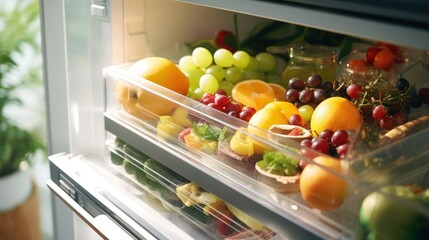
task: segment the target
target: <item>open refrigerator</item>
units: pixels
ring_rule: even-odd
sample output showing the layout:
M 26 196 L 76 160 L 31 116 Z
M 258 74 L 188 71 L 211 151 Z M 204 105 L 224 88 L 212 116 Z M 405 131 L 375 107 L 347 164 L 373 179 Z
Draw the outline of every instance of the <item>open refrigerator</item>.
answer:
M 322 169 L 341 178 L 348 186 L 348 194 L 341 206 L 332 210 L 325 211 L 309 206 L 299 192 L 283 193 L 260 179 L 252 164 L 234 162 L 214 151 L 190 148 L 177 139 L 158 131 L 157 124 L 162 114 L 143 105 L 136 115 L 117 99 L 139 93 L 159 100 L 159 108 L 181 109 L 194 119 L 198 119 L 222 129 L 225 135 L 241 132 L 286 155 L 302 159 L 309 164 L 311 159 L 300 154 L 300 144 L 286 140 L 287 148 L 277 142 L 275 136 L 269 140 L 242 131 L 248 123 L 214 110 L 196 101 L 149 82 L 141 81 L 127 71 L 134 62 L 149 56 L 161 56 L 176 62 L 183 56 L 190 54 L 187 43 L 213 36 L 219 30 L 235 31 L 240 36 L 246 36 L 256 26 L 267 21 L 278 21 L 375 41 L 386 41 L 403 46 L 418 64 L 417 70 L 409 76 L 419 88 L 428 86 L 429 73 L 426 69 L 429 64 L 429 18 L 425 10 L 429 7 L 424 1 L 339 1 L 267 1 L 245 0 L 69 0 L 57 1 L 41 0 L 47 107 L 48 111 L 50 166 L 51 178 L 46 182 L 52 193 L 55 239 L 317 239 L 364 239 L 372 237 L 362 228 L 359 217 L 362 202 L 369 193 L 377 192 L 402 208 L 420 222 L 418 228 L 404 230 L 398 224 L 399 236 L 408 230 L 416 234 L 416 239 L 428 233 L 429 221 L 429 207 L 413 200 L 403 199 L 389 192 L 380 191 L 381 186 L 416 183 L 426 189 L 429 183 L 429 128 L 425 125 L 412 135 L 360 154 L 354 159 L 345 159 L 348 173 Z M 416 118 L 429 114 L 427 104 L 415 113 Z M 231 216 L 220 210 L 226 208 L 235 215 Z M 214 141 L 218 146 L 222 146 L 224 138 Z

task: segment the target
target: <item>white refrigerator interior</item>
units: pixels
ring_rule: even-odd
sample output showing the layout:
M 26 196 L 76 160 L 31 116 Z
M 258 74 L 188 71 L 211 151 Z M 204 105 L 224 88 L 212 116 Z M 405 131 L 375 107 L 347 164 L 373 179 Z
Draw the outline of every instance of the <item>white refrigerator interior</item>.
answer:
M 238 31 L 238 36 L 245 36 L 258 24 L 268 20 L 277 20 L 377 41 L 382 40 L 396 43 L 409 49 L 410 55 L 419 58 L 429 46 L 429 32 L 426 27 L 414 26 L 406 21 L 378 21 L 360 14 L 345 14 L 290 1 L 220 0 L 60 0 L 40 0 L 42 21 L 49 131 L 49 146 L 52 178 L 47 183 L 53 193 L 54 239 L 205 239 L 218 238 L 205 233 L 204 229 L 183 223 L 183 217 L 159 204 L 143 191 L 136 182 L 126 179 L 112 168 L 106 160 L 110 152 L 106 143 L 114 135 L 124 137 L 128 143 L 151 156 L 156 156 L 161 163 L 191 180 L 198 179 L 199 184 L 230 203 L 246 210 L 248 214 L 260 220 L 275 232 L 278 239 L 351 238 L 355 235 L 347 224 L 356 221 L 347 219 L 348 209 L 339 212 L 323 214 L 316 210 L 310 210 L 300 203 L 299 197 L 283 197 L 246 176 L 229 176 L 235 172 L 217 163 L 202 164 L 204 158 L 198 159 L 198 154 L 188 154 L 176 145 L 156 142 L 156 135 L 149 128 L 141 130 L 138 123 L 134 122 L 114 107 L 116 102 L 111 85 L 112 79 L 117 80 L 127 65 L 147 56 L 161 56 L 175 61 L 190 53 L 186 43 L 214 36 L 218 30 Z M 428 79 L 428 71 L 422 68 L 406 77 Z M 227 120 L 218 120 L 216 114 L 206 118 L 221 124 L 235 124 Z M 199 106 L 195 103 L 181 106 L 197 114 Z M 428 135 L 427 129 L 415 139 L 425 139 Z M 147 86 L 147 90 L 160 90 L 155 86 Z M 426 61 L 429 66 L 429 54 L 426 50 Z M 420 86 L 428 86 L 426 80 Z M 174 159 L 177 163 L 171 163 L 168 159 Z M 402 144 L 413 144 L 411 140 Z M 426 17 L 422 24 L 428 24 Z

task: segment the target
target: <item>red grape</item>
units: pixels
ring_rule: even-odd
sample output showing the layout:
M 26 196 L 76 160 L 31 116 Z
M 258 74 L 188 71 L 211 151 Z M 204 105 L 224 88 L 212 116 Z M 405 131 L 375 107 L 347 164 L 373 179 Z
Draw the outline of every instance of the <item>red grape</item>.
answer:
M 408 117 L 406 113 L 405 115 L 405 112 L 401 111 L 400 112 L 396 112 L 393 116 L 395 120 L 395 122 L 398 126 L 399 125 L 406 123 L 408 121 Z
M 201 99 L 201 102 L 205 104 L 206 105 L 210 104 L 208 103 L 213 103 L 215 98 L 215 95 L 211 93 L 204 93 Z
M 419 96 L 423 103 L 428 104 L 429 104 L 429 88 L 420 88 L 417 94 Z
M 335 132 L 329 129 L 326 129 L 324 130 L 320 133 L 319 137 L 324 139 L 328 141 L 329 142 L 330 142 L 332 137 L 334 133 Z
M 347 131 L 343 130 L 336 130 L 332 136 L 331 141 L 331 143 L 335 146 L 339 146 L 345 144 L 349 142 L 349 137 Z
M 320 103 L 327 98 L 328 98 L 328 95 L 324 89 L 315 89 L 313 93 L 313 99 L 316 103 Z
M 347 94 L 350 98 L 355 99 L 359 97 L 359 93 L 361 92 L 361 88 L 358 84 L 352 83 L 354 84 L 349 85 L 346 90 Z
M 306 103 L 310 102 L 312 100 L 313 96 L 313 90 L 309 89 L 303 89 L 299 94 L 299 100 L 300 102 L 305 104 Z
M 231 101 L 228 96 L 225 95 L 215 94 L 214 102 L 219 105 L 222 106 L 226 106 L 231 104 Z
M 239 103 L 234 102 L 230 104 L 225 106 L 224 107 L 225 112 L 227 112 L 234 111 L 238 113 L 242 111 L 242 105 Z
M 299 97 L 299 91 L 295 89 L 291 88 L 289 89 L 288 89 L 285 95 L 285 97 L 286 101 L 291 102 L 293 103 L 298 101 Z
M 225 90 L 223 89 L 218 89 L 216 92 L 216 94 L 223 95 L 227 96 L 227 94 Z
M 379 120 L 383 118 L 387 115 L 387 111 L 386 107 L 382 105 L 379 105 L 375 107 L 374 108 L 372 112 L 372 115 L 374 119 Z
M 307 81 L 307 85 L 312 88 L 316 88 L 320 86 L 322 82 L 322 77 L 320 75 L 316 74 L 312 74 L 311 77 L 310 75 Z
M 349 144 L 348 143 L 344 143 L 346 144 L 343 144 L 339 146 L 336 148 L 337 152 L 337 153 L 341 159 L 342 158 L 345 157 L 348 151 Z
M 395 119 L 391 116 L 388 116 L 384 117 L 384 118 L 380 120 L 380 127 L 385 130 L 390 130 L 394 128 L 395 124 Z
M 248 112 L 252 115 L 256 113 L 256 111 L 253 107 L 245 106 L 247 107 L 243 107 L 242 110 L 243 111 Z
M 311 148 L 315 150 L 326 154 L 329 153 L 330 148 L 329 143 L 329 142 L 322 138 L 318 138 L 312 143 Z
M 301 79 L 297 78 L 291 78 L 289 81 L 289 87 L 293 89 L 299 90 L 303 90 L 305 88 L 305 84 Z
M 311 141 L 310 139 L 305 139 L 301 141 L 300 144 L 301 146 L 306 147 L 311 147 L 312 142 Z
M 302 118 L 299 114 L 293 114 L 289 119 L 289 124 L 290 124 L 298 126 L 302 126 L 300 127 L 304 126 L 304 122 Z
M 248 111 L 241 111 L 239 114 L 239 118 L 247 122 L 250 120 L 253 115 L 252 112 Z
M 222 106 L 219 105 L 215 103 L 209 103 L 208 106 L 215 109 L 220 111 L 223 112 L 223 110 Z
M 229 110 L 228 115 L 238 118 L 239 118 L 239 113 L 235 111 L 230 111 Z

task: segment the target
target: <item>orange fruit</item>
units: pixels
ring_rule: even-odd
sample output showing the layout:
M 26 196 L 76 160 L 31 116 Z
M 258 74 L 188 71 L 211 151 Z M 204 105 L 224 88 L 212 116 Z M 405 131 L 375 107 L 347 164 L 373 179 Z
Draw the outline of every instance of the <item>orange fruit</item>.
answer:
M 288 124 L 288 119 L 278 109 L 269 107 L 270 108 L 264 108 L 258 111 L 253 115 L 249 121 L 248 132 L 252 134 L 257 136 L 267 138 L 267 132 L 270 127 L 275 124 Z M 253 141 L 253 149 L 254 153 L 259 154 L 263 154 L 266 149 L 267 151 L 268 147 L 262 143 L 254 139 L 250 139 Z
M 245 80 L 238 83 L 234 86 L 231 92 L 231 95 L 234 100 L 246 106 L 252 107 L 257 110 L 257 111 L 261 109 L 267 104 L 273 101 L 275 101 L 276 97 L 274 92 L 272 88 L 271 88 L 269 84 L 260 80 L 252 79 L 250 80 Z
M 180 70 L 176 64 L 166 58 L 156 57 L 148 57 L 135 62 L 128 70 L 129 73 L 139 76 L 146 80 L 150 81 L 180 94 L 186 96 L 189 86 L 189 80 L 184 73 Z M 131 102 L 124 101 L 123 94 L 118 96 L 121 103 L 128 106 L 125 110 L 133 115 L 146 119 L 145 115 L 160 116 L 171 114 L 177 105 L 149 91 L 143 89 L 139 89 L 133 94 L 133 99 L 129 98 Z M 146 114 L 137 113 L 137 111 L 146 111 Z M 123 88 L 122 90 L 116 92 L 127 92 Z M 117 84 L 121 88 L 125 87 L 123 85 Z
M 183 72 L 179 68 L 175 63 L 165 58 L 159 57 L 146 57 L 134 63 L 128 70 L 129 73 L 136 75 L 169 89 L 183 95 L 187 94 L 189 86 L 189 80 Z
M 345 198 L 346 198 L 348 186 L 344 179 L 326 170 L 315 164 L 308 164 L 302 172 L 300 179 L 300 191 L 303 198 L 309 205 L 323 211 L 329 210 L 337 208 L 343 204 Z M 313 161 L 331 170 L 335 173 L 341 174 L 341 161 L 330 157 L 318 156 Z
M 358 131 L 362 123 L 362 116 L 359 110 L 353 103 L 346 99 L 341 97 L 332 97 L 328 98 L 322 102 L 315 108 L 311 118 L 311 129 L 313 136 L 318 136 L 323 130 L 328 129 L 333 131 L 340 130 L 351 130 Z
M 283 101 L 285 100 L 285 96 L 286 90 L 284 87 L 279 84 L 273 83 L 268 83 L 271 88 L 273 89 L 275 96 L 275 100 L 278 101 Z
M 285 117 L 289 122 L 290 117 L 295 114 L 300 114 L 299 111 L 299 109 L 293 104 L 289 102 L 285 101 L 275 101 L 270 103 L 269 103 L 263 108 L 272 108 L 277 110 L 281 112 Z

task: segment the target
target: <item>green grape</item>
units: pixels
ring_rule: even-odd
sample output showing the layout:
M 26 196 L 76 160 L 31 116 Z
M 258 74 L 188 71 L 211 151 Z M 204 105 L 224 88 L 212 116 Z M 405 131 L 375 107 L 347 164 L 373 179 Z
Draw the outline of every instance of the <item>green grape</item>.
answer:
M 217 65 L 213 65 L 208 68 L 207 68 L 205 72 L 206 74 L 210 74 L 214 76 L 218 81 L 219 82 L 223 80 L 225 76 L 225 72 L 223 68 Z
M 249 62 L 245 69 L 243 70 L 257 71 L 259 68 L 259 64 L 257 59 L 251 56 L 250 57 Z
M 213 75 L 209 74 L 204 74 L 200 79 L 199 86 L 202 91 L 210 93 L 215 93 L 218 89 L 219 85 L 217 80 Z
M 230 95 L 231 97 L 232 88 L 233 90 L 234 85 L 233 83 L 225 80 L 224 80 L 219 83 L 219 89 L 221 89 L 225 90 L 225 91 L 229 97 Z
M 244 51 L 238 51 L 234 53 L 233 56 L 234 62 L 233 60 L 233 65 L 239 69 L 243 69 L 246 68 L 250 61 L 250 57 L 248 53 Z
M 193 69 L 197 68 L 193 61 L 192 56 L 190 55 L 185 55 L 187 56 L 183 56 L 179 61 L 179 63 L 178 65 L 182 72 L 186 73 Z
M 198 67 L 202 68 L 206 68 L 212 64 L 213 60 L 212 53 L 211 55 L 210 51 L 205 48 L 201 47 L 198 47 L 194 49 L 192 53 L 192 57 L 194 64 Z
M 276 83 L 282 85 L 284 84 L 283 80 L 281 79 L 280 75 L 273 73 L 268 73 L 266 77 L 266 81 L 272 83 Z
M 233 55 L 229 50 L 225 49 L 218 49 L 214 54 L 213 59 L 214 57 L 214 61 L 218 66 L 226 68 L 231 67 L 234 61 Z
M 230 67 L 226 70 L 225 75 L 225 80 L 226 80 L 233 83 L 233 84 L 237 83 L 242 80 L 242 70 L 239 69 L 235 67 Z
M 256 57 L 255 57 L 258 62 L 259 70 L 268 72 L 274 70 L 276 66 L 276 61 L 275 57 L 271 54 L 266 52 L 264 52 L 257 54 Z
M 312 106 L 308 105 L 304 105 L 300 107 L 298 108 L 300 109 L 298 109 L 301 116 L 304 121 L 308 122 L 310 121 L 314 110 Z
M 201 99 L 205 92 L 201 89 L 200 88 L 196 88 L 193 92 L 193 98 L 197 100 L 201 100 Z
M 184 74 L 188 77 L 190 86 L 191 89 L 194 90 L 199 87 L 199 84 L 201 76 L 204 75 L 204 71 L 198 68 L 193 68 L 195 69 L 192 69 L 188 72 Z
M 245 69 L 244 71 L 243 69 L 242 78 L 243 80 L 254 79 L 258 79 L 262 80 L 265 79 L 265 73 L 259 71 L 253 70 L 249 70 Z

